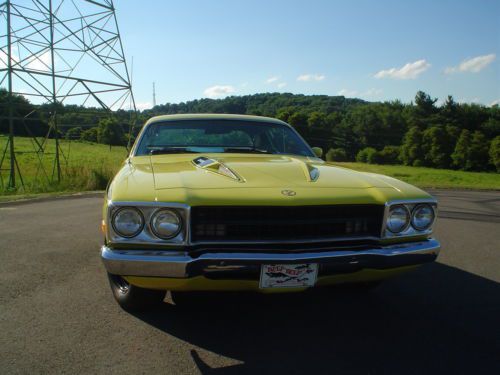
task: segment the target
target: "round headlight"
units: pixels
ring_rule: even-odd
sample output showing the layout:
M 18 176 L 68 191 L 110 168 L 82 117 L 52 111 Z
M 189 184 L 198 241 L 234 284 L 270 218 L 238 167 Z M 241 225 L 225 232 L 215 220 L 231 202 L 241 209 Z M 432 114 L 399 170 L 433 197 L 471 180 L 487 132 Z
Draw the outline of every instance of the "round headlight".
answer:
M 389 231 L 393 233 L 399 233 L 406 229 L 409 224 L 410 220 L 410 215 L 408 210 L 405 206 L 401 205 L 397 205 L 390 208 L 389 214 L 388 214 L 386 226 Z
M 435 214 L 433 209 L 431 205 L 427 204 L 420 204 L 413 209 L 411 222 L 413 227 L 418 230 L 422 231 L 428 229 L 433 223 L 435 218 Z
M 158 237 L 162 239 L 170 239 L 178 235 L 182 228 L 182 221 L 179 215 L 175 211 L 168 209 L 160 209 L 152 216 L 150 224 L 153 233 Z
M 124 207 L 119 209 L 113 214 L 112 221 L 112 225 L 115 232 L 122 237 L 129 238 L 137 236 L 142 230 L 144 226 L 144 219 L 142 213 L 138 209 L 131 207 Z

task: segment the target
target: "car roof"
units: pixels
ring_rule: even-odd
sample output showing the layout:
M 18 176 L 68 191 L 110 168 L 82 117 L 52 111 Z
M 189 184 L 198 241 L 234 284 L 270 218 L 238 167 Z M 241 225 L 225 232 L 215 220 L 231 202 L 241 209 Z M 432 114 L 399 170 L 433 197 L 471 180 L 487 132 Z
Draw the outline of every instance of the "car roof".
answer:
M 175 121 L 190 120 L 223 120 L 244 121 L 261 122 L 274 123 L 284 125 L 289 125 L 282 121 L 274 118 L 259 116 L 248 115 L 226 114 L 176 114 L 174 115 L 166 115 L 156 116 L 149 119 L 146 124 L 161 122 Z

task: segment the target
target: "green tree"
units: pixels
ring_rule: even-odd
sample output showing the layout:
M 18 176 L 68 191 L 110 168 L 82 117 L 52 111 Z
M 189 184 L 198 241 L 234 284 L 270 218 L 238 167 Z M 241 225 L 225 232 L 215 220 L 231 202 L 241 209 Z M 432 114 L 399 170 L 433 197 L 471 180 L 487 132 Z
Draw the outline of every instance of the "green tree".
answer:
M 490 146 L 488 141 L 484 134 L 479 131 L 475 131 L 472 136 L 472 139 L 470 145 L 468 158 L 466 166 L 466 170 L 474 170 L 478 171 L 487 169 L 489 162 L 489 148 Z
M 82 131 L 82 128 L 80 127 L 73 127 L 75 128 L 71 128 L 66 132 L 65 137 L 68 140 L 76 140 L 80 139 Z
M 327 148 L 329 144 L 330 132 L 327 126 L 327 117 L 325 113 L 317 111 L 315 111 L 309 114 L 307 122 L 308 126 L 308 136 L 309 140 L 312 144 L 316 146 L 320 146 L 323 148 Z
M 425 165 L 438 168 L 448 168 L 451 163 L 451 158 L 448 152 L 447 153 L 449 140 L 448 134 L 444 128 L 440 126 L 432 126 L 424 131 L 422 141 L 423 141 L 423 145 Z
M 488 109 L 481 105 L 475 104 L 469 104 L 461 103 L 458 109 L 458 123 L 461 128 L 470 130 L 472 132 L 476 130 L 482 130 L 483 124 L 487 121 L 490 116 L 490 112 L 494 109 Z
M 287 109 L 280 109 L 276 114 L 276 118 L 280 119 L 281 121 L 288 122 L 288 120 L 290 116 L 290 111 Z
M 345 149 L 341 148 L 337 148 L 333 149 L 333 147 L 331 150 L 330 148 L 326 154 L 326 160 L 329 161 L 337 161 L 341 162 L 349 160 L 348 159 Z
M 435 105 L 437 99 L 432 99 L 429 95 L 422 91 L 418 91 L 415 97 L 415 106 L 412 105 L 409 118 L 409 126 L 417 126 L 421 129 L 424 129 L 436 122 L 438 122 L 438 110 Z
M 456 144 L 454 151 L 451 156 L 453 162 L 453 166 L 459 169 L 467 169 L 467 162 L 469 158 L 469 154 L 471 139 L 470 131 L 464 128 L 461 132 Z
M 398 161 L 400 152 L 400 148 L 399 146 L 387 145 L 389 146 L 385 146 L 382 150 L 378 152 L 378 162 L 382 164 L 398 164 Z
M 496 168 L 496 171 L 500 173 L 500 136 L 497 136 L 492 140 L 489 151 L 490 161 L 492 165 Z
M 83 141 L 97 143 L 98 139 L 98 129 L 97 127 L 93 127 L 86 130 L 82 131 L 80 139 Z
M 400 153 L 400 160 L 406 165 L 420 166 L 423 164 L 424 156 L 422 145 L 422 141 L 423 135 L 421 130 L 416 126 L 414 126 L 408 130 L 408 131 L 405 135 L 401 148 Z
M 368 163 L 372 164 L 375 163 L 377 150 L 375 148 L 371 147 L 366 147 L 358 152 L 356 156 L 356 161 L 359 162 L 364 163 Z
M 326 126 L 326 117 L 325 113 L 314 111 L 308 116 L 308 120 L 307 120 L 310 131 L 318 131 L 316 130 L 323 131 Z
M 103 144 L 113 145 L 125 145 L 125 139 L 123 129 L 115 118 L 105 118 L 100 120 L 98 124 L 98 142 Z
M 360 147 L 359 144 L 359 140 L 355 136 L 353 132 L 351 124 L 345 116 L 338 125 L 333 128 L 330 136 L 332 148 L 344 148 L 350 161 L 351 160 L 355 159 L 356 154 Z
M 500 135 L 500 118 L 490 117 L 487 121 L 482 124 L 481 129 L 484 134 L 489 137 L 494 137 Z
M 438 102 L 436 98 L 432 99 L 429 95 L 422 91 L 418 91 L 415 97 L 415 102 L 416 106 L 415 108 L 415 112 L 419 117 L 424 118 L 429 117 L 437 112 L 437 108 L 435 107 L 435 103 Z
M 442 122 L 450 125 L 457 126 L 459 123 L 459 104 L 454 100 L 452 96 L 449 95 L 443 104 L 440 109 L 440 117 Z

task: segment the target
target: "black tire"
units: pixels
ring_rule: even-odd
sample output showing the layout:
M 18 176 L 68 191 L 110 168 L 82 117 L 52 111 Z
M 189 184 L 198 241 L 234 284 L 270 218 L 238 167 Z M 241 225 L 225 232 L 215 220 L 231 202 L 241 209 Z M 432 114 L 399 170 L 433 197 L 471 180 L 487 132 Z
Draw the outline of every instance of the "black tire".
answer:
M 141 311 L 145 311 L 161 305 L 165 297 L 166 292 L 161 290 L 155 290 L 142 288 L 129 284 L 123 277 L 116 275 L 108 274 L 108 278 L 113 295 L 115 299 L 122 308 L 127 311 L 132 311 L 136 312 Z

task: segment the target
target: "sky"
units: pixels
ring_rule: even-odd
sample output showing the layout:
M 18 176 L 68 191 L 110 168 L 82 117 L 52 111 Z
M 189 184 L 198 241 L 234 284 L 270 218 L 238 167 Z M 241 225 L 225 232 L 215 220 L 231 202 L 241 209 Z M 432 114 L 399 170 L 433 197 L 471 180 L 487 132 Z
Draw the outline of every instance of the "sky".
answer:
M 475 102 L 487 105 L 500 104 L 500 0 L 420 0 L 416 1 L 400 0 L 301 0 L 211 0 L 142 0 L 138 1 L 114 0 L 116 12 L 126 57 L 131 71 L 135 98 L 139 109 L 151 108 L 153 101 L 152 86 L 155 81 L 157 104 L 174 103 L 202 98 L 222 98 L 229 95 L 243 95 L 266 92 L 288 92 L 298 94 L 322 94 L 361 98 L 370 101 L 400 100 L 410 102 L 419 89 L 442 101 L 450 94 L 459 102 Z
M 115 5 L 126 54 L 133 57 L 133 86 L 139 108 L 152 106 L 152 81 L 156 84 L 157 103 L 185 101 L 202 97 L 219 98 L 228 95 L 242 95 L 263 92 L 287 92 L 305 94 L 341 95 L 374 101 L 399 99 L 406 102 L 411 101 L 419 89 L 442 101 L 450 94 L 458 101 L 488 104 L 500 103 L 500 1 L 479 0 L 475 1 L 440 0 L 398 1 L 266 0 L 237 1 L 233 0 L 196 1 L 190 0 L 177 1 L 141 0 L 140 5 L 133 1 L 116 1 Z

